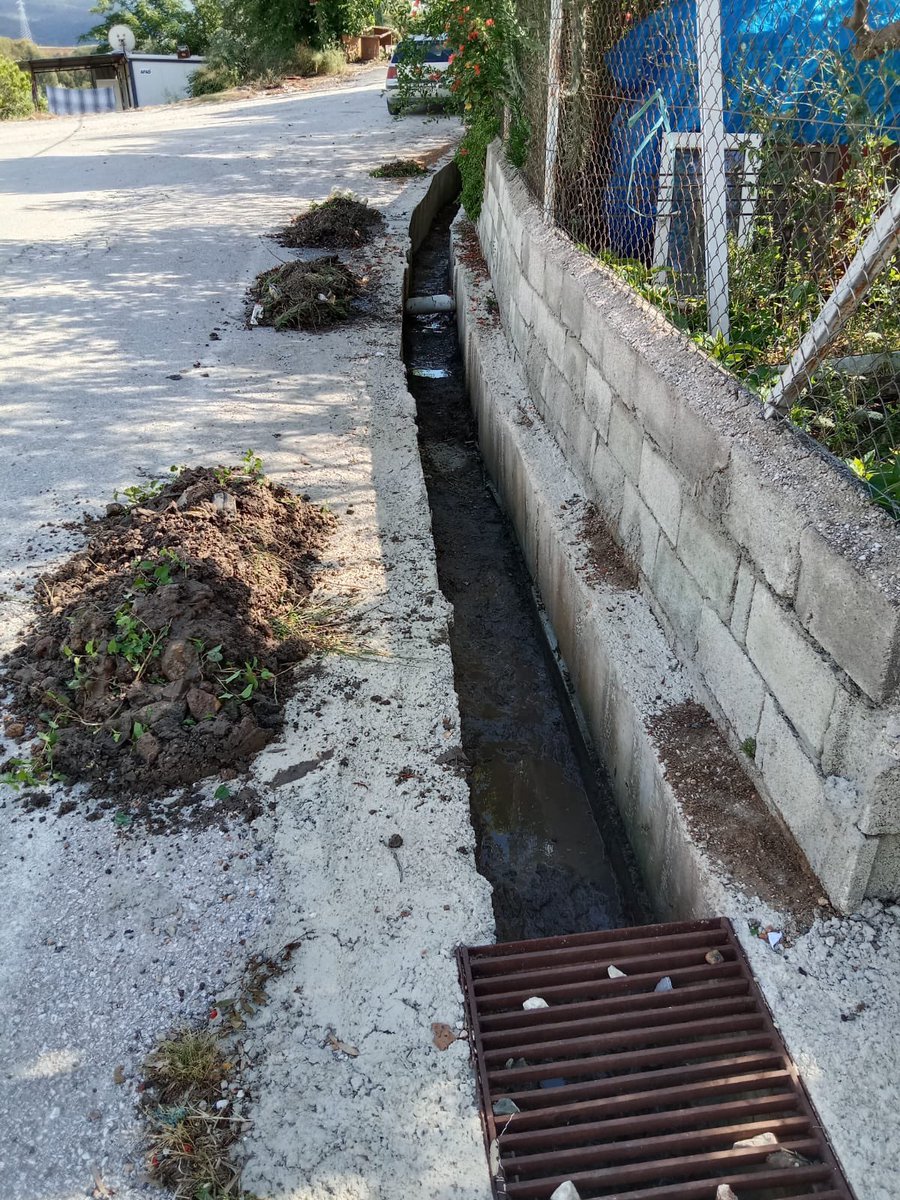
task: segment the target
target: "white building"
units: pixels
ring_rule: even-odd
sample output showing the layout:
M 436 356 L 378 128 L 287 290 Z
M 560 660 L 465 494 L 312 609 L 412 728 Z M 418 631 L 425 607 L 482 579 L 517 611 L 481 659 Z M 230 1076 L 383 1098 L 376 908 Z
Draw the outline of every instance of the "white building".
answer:
M 128 53 L 127 58 L 134 104 L 139 107 L 168 103 L 189 97 L 189 77 L 206 61 L 204 57 L 194 56 L 187 58 L 137 53 Z

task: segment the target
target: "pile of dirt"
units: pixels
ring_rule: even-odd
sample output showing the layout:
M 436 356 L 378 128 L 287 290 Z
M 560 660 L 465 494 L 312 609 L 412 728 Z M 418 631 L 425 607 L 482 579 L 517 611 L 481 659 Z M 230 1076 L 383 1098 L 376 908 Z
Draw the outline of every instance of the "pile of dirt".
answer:
M 336 195 L 320 204 L 313 204 L 306 213 L 293 219 L 277 237 L 281 245 L 293 248 L 354 248 L 366 244 L 383 229 L 384 219 L 380 211 L 350 196 Z
M 741 887 L 777 909 L 790 914 L 799 929 L 808 929 L 821 889 L 797 843 L 785 825 L 766 805 L 706 710 L 694 701 L 687 701 L 654 717 L 647 726 L 666 768 L 666 778 L 679 800 L 693 838 L 724 867 L 729 876 Z
M 591 583 L 604 584 L 623 590 L 635 590 L 639 583 L 637 572 L 616 540 L 610 528 L 595 505 L 587 503 L 581 522 L 581 534 L 587 550 L 588 560 L 587 577 Z
M 295 328 L 320 329 L 348 319 L 352 314 L 353 303 L 364 283 L 333 255 L 309 261 L 291 262 L 264 272 L 257 277 L 251 295 L 263 311 L 256 314 L 256 323 L 273 326 L 277 329 Z
M 47 780 L 90 781 L 102 795 L 159 795 L 223 771 L 232 776 L 277 734 L 296 669 L 316 639 L 303 613 L 312 585 L 312 567 L 334 524 L 334 517 L 261 476 L 261 463 L 248 452 L 241 467 L 181 469 L 166 486 L 147 489 L 136 504 L 110 504 L 104 519 L 86 519 L 87 546 L 36 585 L 37 618 L 31 634 L 2 664 L 12 699 L 6 735 L 31 745 L 26 753 L 3 764 L 7 781 L 31 787 Z

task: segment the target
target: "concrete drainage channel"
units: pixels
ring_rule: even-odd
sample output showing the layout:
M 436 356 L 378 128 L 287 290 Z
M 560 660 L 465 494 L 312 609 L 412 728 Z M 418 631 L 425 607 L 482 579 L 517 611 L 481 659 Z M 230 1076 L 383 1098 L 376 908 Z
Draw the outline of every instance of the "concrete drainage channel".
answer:
M 450 245 L 458 177 L 452 166 L 437 174 L 411 222 L 412 256 L 406 282 L 404 344 L 409 389 L 416 400 L 420 450 L 429 497 L 441 588 L 454 609 L 451 643 L 480 872 L 491 882 L 499 946 L 459 950 L 494 1195 L 553 1200 L 620 1194 L 633 1200 L 817 1198 L 847 1200 L 853 1197 L 726 921 L 646 927 L 651 912 L 604 768 L 593 756 L 578 705 L 516 538 L 485 471 L 463 366 L 451 280 Z M 688 854 L 672 879 L 655 880 L 654 900 L 662 913 L 707 908 L 715 887 L 683 882 L 694 864 Z M 461 322 L 490 322 L 490 312 L 470 310 L 463 291 Z M 663 1106 L 655 1088 L 670 1085 Z
M 409 388 L 416 400 L 421 455 L 431 508 L 440 584 L 454 608 L 451 645 L 469 773 L 472 816 L 478 839 L 479 870 L 491 881 L 499 940 L 611 928 L 643 919 L 647 907 L 602 769 L 591 759 L 546 639 L 514 533 L 499 508 L 485 475 L 467 397 L 450 291 L 449 230 L 456 208 L 444 203 L 414 252 L 410 268 L 404 339 Z

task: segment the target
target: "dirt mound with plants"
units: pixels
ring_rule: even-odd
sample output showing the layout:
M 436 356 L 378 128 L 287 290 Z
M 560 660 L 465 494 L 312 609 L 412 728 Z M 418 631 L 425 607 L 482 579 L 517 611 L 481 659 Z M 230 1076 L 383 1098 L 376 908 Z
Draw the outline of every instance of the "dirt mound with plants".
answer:
M 4 781 L 30 788 L 52 780 L 91 782 L 102 795 L 160 795 L 212 775 L 242 769 L 278 732 L 297 665 L 316 641 L 308 616 L 313 567 L 335 518 L 261 475 L 261 462 L 249 452 L 240 467 L 180 469 L 167 484 L 127 491 L 132 504 L 110 504 L 105 518 L 86 521 L 87 545 L 53 573 L 40 578 L 34 594 L 39 611 L 31 634 L 3 663 L 4 680 L 13 697 L 5 733 L 23 745 L 23 753 L 3 764 Z
M 384 218 L 380 211 L 350 196 L 336 195 L 319 204 L 313 204 L 307 212 L 295 218 L 278 234 L 278 241 L 284 246 L 294 248 L 354 248 L 366 244 L 384 228 Z
M 415 159 L 394 159 L 380 165 L 369 172 L 370 176 L 376 178 L 408 178 L 421 176 L 428 173 L 428 168 Z
M 291 262 L 264 272 L 258 276 L 251 293 L 256 305 L 251 322 L 281 329 L 322 329 L 349 319 L 353 313 L 353 303 L 362 289 L 363 282 L 335 257 L 331 256 L 310 261 Z

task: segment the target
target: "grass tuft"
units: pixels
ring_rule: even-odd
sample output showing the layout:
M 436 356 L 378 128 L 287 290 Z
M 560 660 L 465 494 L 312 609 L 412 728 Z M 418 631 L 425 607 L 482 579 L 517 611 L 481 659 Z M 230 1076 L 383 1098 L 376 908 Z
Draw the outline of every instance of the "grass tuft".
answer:
M 182 1099 L 208 1099 L 214 1094 L 217 1099 L 220 1086 L 228 1071 L 228 1065 L 215 1037 L 208 1032 L 185 1029 L 177 1032 L 161 1043 L 157 1050 L 149 1057 L 145 1065 L 147 1083 L 154 1088 L 162 1101 L 167 1101 L 175 1097 Z

